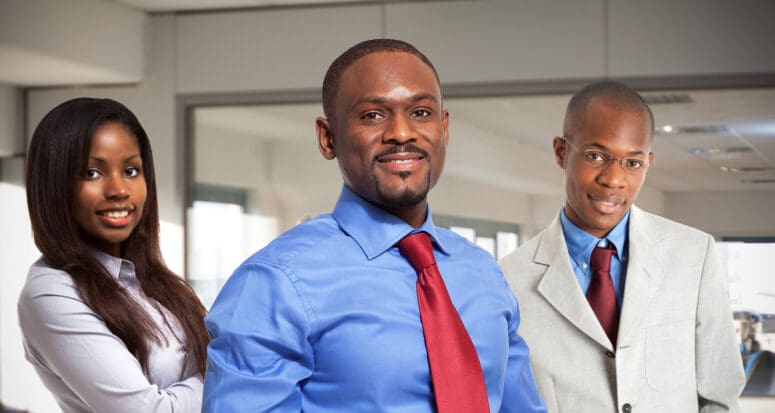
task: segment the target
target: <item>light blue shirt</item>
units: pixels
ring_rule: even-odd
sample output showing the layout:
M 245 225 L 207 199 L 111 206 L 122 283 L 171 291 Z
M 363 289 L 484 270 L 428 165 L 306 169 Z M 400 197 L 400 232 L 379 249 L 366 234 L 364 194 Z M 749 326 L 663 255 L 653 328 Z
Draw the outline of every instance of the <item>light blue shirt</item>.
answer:
M 120 338 L 111 331 L 102 319 L 82 298 L 69 273 L 50 267 L 42 257 L 32 265 L 18 301 L 18 316 L 24 342 L 25 355 L 64 413 L 100 412 L 123 413 L 147 412 L 192 413 L 200 411 L 203 387 L 202 378 L 198 371 L 195 358 L 186 349 L 186 336 L 176 317 L 157 302 L 146 297 L 137 278 L 134 263 L 92 249 L 94 256 L 125 292 L 146 312 L 162 334 L 162 343 L 149 342 L 148 372 L 144 372 L 139 362 Z
M 344 187 L 333 213 L 321 215 L 286 232 L 241 265 L 224 286 L 205 321 L 212 340 L 209 346 L 203 411 L 208 412 L 416 412 L 435 412 L 435 407 L 415 288 L 417 275 L 394 244 L 411 232 L 424 231 L 432 236 L 437 263 L 451 297 L 476 348 L 484 372 L 491 412 L 546 412 L 537 390 L 528 360 L 528 348 L 516 331 L 520 321 L 517 303 L 498 266 L 488 253 L 445 229 L 434 226 L 430 213 L 421 228 L 415 230 L 397 217 L 372 205 Z
M 592 273 L 589 265 L 592 252 L 596 246 L 606 247 L 610 241 L 616 248 L 616 254 L 612 256 L 610 273 L 616 294 L 619 307 L 621 309 L 625 285 L 627 252 L 626 247 L 627 233 L 630 211 L 628 210 L 618 224 L 603 238 L 598 238 L 579 228 L 568 219 L 563 208 L 561 212 L 561 223 L 571 261 L 572 268 L 582 290 L 586 296 L 591 281 Z

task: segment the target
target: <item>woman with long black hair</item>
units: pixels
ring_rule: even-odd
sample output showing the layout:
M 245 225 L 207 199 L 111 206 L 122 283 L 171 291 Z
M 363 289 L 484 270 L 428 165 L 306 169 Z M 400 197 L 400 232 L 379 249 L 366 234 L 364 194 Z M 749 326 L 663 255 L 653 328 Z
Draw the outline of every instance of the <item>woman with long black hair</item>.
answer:
M 133 113 L 120 103 L 109 99 L 78 98 L 63 103 L 49 112 L 36 128 L 29 147 L 26 182 L 28 207 L 35 242 L 43 256 L 31 267 L 19 300 L 19 318 L 27 357 L 64 412 L 200 412 L 208 337 L 202 320 L 206 311 L 190 287 L 164 264 L 159 247 L 159 214 L 152 154 L 148 136 Z

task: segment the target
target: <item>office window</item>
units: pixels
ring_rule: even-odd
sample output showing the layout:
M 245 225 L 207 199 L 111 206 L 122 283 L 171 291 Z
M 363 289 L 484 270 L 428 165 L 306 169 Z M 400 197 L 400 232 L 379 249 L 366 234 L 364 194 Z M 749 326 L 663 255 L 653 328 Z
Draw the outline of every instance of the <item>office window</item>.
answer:
M 434 215 L 434 221 L 436 225 L 448 228 L 454 232 L 479 246 L 490 253 L 494 258 L 499 260 L 515 250 L 519 244 L 519 225 L 511 223 L 442 215 Z

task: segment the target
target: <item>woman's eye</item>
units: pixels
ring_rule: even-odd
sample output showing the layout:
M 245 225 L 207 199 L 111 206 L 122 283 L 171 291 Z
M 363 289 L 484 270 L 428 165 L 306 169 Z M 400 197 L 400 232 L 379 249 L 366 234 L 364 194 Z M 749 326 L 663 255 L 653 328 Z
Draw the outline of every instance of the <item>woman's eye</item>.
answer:
M 130 177 L 134 177 L 139 175 L 141 171 L 140 170 L 139 168 L 135 167 L 129 167 L 125 172 L 126 176 Z
M 86 176 L 86 179 L 95 179 L 100 176 L 100 174 L 98 170 L 94 169 L 87 169 L 85 176 Z

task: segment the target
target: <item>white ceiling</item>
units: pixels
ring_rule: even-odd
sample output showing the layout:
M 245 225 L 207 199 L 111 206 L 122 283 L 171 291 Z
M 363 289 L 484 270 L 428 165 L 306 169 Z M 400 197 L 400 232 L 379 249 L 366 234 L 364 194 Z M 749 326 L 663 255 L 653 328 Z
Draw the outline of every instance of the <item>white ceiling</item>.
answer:
M 688 97 L 691 101 L 683 103 L 651 103 L 659 129 L 670 124 L 677 132 L 658 132 L 653 149 L 657 163 L 649 170 L 647 186 L 666 192 L 748 191 L 775 191 L 775 89 L 739 89 L 731 90 L 670 91 L 642 93 L 646 98 L 656 100 L 667 94 Z M 447 173 L 462 175 L 471 180 L 485 182 L 529 193 L 554 193 L 561 190 L 558 180 L 562 177 L 552 158 L 551 139 L 561 132 L 564 109 L 570 95 L 446 99 L 445 103 L 451 114 L 451 131 L 450 158 L 455 164 L 447 164 Z M 300 145 L 314 145 L 314 119 L 322 112 L 319 103 L 298 105 L 271 105 L 203 108 L 197 110 L 197 121 L 264 140 L 298 140 Z M 710 126 L 716 126 L 716 131 L 702 132 Z

